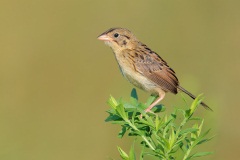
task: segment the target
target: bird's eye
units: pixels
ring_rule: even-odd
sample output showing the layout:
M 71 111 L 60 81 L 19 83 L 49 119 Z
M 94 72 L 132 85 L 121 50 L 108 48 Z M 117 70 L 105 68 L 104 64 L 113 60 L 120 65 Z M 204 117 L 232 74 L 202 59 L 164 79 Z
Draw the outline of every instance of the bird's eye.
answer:
M 120 34 L 116 33 L 114 35 L 115 38 L 119 37 L 119 35 Z

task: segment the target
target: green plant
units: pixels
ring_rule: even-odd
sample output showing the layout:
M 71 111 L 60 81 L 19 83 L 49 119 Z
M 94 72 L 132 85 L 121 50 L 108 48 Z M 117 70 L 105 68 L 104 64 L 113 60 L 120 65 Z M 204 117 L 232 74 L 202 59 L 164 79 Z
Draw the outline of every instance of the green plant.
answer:
M 192 154 L 193 149 L 197 146 L 202 144 L 212 139 L 213 137 L 209 138 L 205 138 L 208 133 L 209 133 L 210 129 L 202 133 L 202 130 L 204 122 L 203 118 L 199 117 L 194 117 L 193 115 L 201 101 L 201 96 L 199 96 L 194 100 L 189 109 L 185 110 L 177 108 L 169 115 L 164 115 L 161 113 L 161 117 L 156 113 L 165 111 L 165 107 L 161 105 L 154 106 L 152 113 L 145 113 L 144 110 L 148 106 L 154 101 L 156 97 L 150 96 L 145 104 L 139 102 L 137 94 L 135 89 L 132 89 L 131 95 L 130 102 L 126 102 L 121 99 L 117 100 L 110 96 L 108 103 L 111 109 L 107 111 L 109 115 L 105 121 L 120 125 L 122 127 L 120 133 L 119 131 L 118 137 L 122 138 L 127 132 L 129 136 L 133 136 L 141 141 L 142 149 L 140 153 L 140 160 L 142 160 L 146 156 L 151 156 L 157 159 L 166 160 L 175 160 L 179 159 L 188 160 L 192 159 L 196 157 L 200 157 L 212 154 L 212 152 L 196 152 Z M 125 153 L 119 146 L 118 148 L 121 158 L 125 160 L 136 160 L 136 152 L 134 149 L 134 143 L 130 150 L 129 154 Z M 142 114 L 144 118 L 140 118 L 140 114 Z

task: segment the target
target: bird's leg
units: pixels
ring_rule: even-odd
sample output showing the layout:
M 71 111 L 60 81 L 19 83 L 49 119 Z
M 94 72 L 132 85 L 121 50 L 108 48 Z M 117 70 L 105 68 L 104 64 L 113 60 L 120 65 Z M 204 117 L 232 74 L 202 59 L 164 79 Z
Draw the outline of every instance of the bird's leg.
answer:
M 145 110 L 146 114 L 148 112 L 155 106 L 165 97 L 165 93 L 163 91 L 160 95 L 159 93 L 159 97 L 146 109 Z
M 147 109 L 145 109 L 145 111 L 146 113 L 151 111 L 151 109 L 159 103 L 165 96 L 165 92 L 159 92 L 159 96 L 150 106 L 149 105 Z M 140 118 L 142 118 L 142 114 L 141 113 Z

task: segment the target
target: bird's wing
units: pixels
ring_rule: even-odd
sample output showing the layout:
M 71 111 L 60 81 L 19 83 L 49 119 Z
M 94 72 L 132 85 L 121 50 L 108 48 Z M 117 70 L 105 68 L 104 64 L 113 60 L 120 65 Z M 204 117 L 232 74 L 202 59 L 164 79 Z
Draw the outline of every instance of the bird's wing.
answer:
M 134 63 L 136 70 L 137 71 L 150 80 L 166 91 L 169 91 L 176 94 L 177 92 L 177 88 L 179 84 L 178 80 L 175 74 L 175 73 L 160 56 L 145 46 L 145 48 L 137 51 L 135 51 L 135 57 L 134 55 L 135 65 Z

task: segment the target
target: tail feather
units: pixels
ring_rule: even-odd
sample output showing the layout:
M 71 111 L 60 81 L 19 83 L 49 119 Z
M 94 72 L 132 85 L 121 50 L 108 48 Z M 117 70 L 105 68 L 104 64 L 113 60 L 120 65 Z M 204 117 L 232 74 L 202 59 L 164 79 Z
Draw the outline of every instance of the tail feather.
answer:
M 178 90 L 179 89 L 188 95 L 193 99 L 196 99 L 196 96 L 195 96 L 191 93 L 182 87 L 180 86 L 178 86 Z M 213 111 L 208 105 L 203 102 L 201 102 L 201 104 L 205 109 Z

